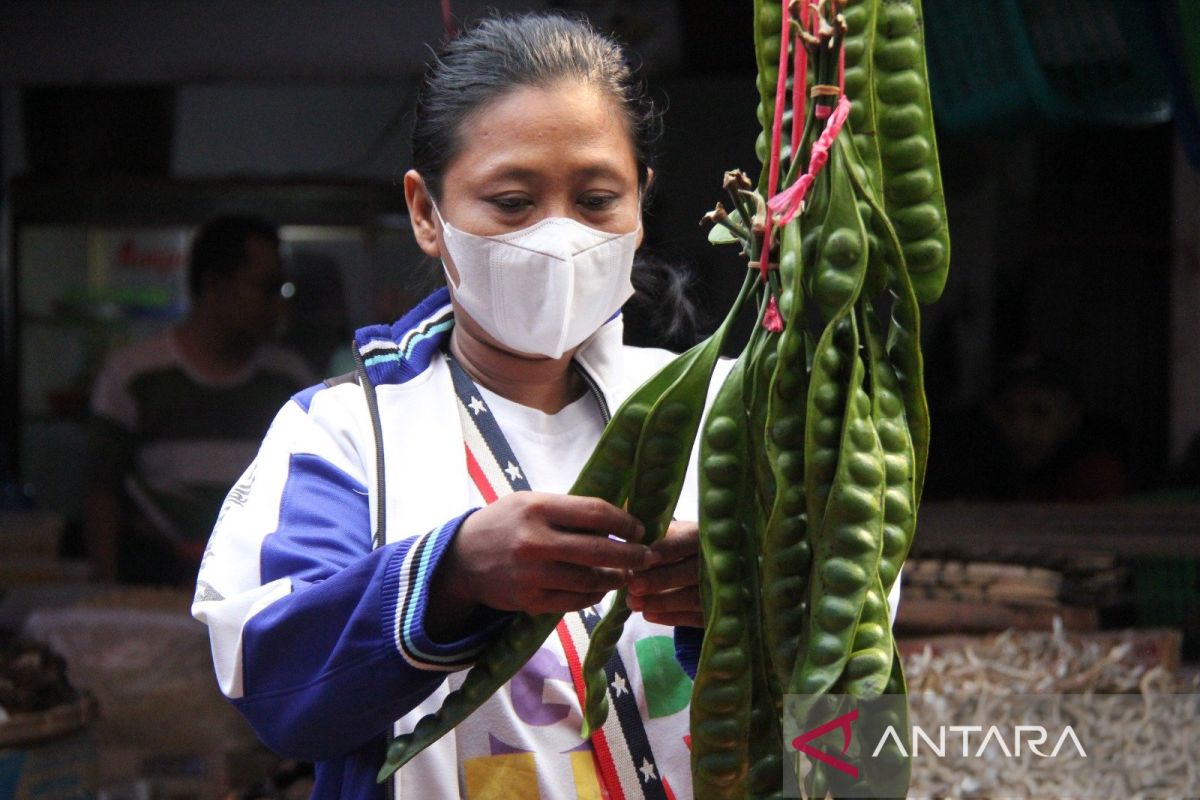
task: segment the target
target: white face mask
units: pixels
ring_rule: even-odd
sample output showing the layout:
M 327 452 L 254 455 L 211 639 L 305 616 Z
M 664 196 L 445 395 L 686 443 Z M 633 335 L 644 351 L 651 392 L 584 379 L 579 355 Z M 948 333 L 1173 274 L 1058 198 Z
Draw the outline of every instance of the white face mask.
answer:
M 568 218 L 550 217 L 521 230 L 494 236 L 477 236 L 448 225 L 435 205 L 434 209 L 443 227 L 443 241 L 460 278 L 456 286 L 446 270 L 457 302 L 488 334 L 513 351 L 557 358 L 581 343 L 611 317 L 633 293 L 630 277 L 640 227 L 627 234 L 615 234 L 594 229 Z

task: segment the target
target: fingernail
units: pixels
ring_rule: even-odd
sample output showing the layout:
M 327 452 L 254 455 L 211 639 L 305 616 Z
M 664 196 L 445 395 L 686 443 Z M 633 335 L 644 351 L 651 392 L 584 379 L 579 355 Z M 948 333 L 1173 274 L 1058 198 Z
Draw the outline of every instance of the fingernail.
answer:
M 652 567 L 661 561 L 662 557 L 660 553 L 652 549 L 648 549 L 644 561 L 644 567 Z

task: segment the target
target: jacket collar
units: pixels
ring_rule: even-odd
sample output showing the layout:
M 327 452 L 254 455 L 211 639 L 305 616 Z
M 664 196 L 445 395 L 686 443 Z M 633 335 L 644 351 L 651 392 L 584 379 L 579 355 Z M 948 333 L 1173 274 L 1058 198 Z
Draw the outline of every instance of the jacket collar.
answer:
M 355 332 L 355 347 L 365 366 L 368 378 L 373 385 L 403 384 L 426 370 L 442 348 L 454 325 L 454 318 L 448 289 L 444 287 L 434 292 L 394 323 L 368 326 Z M 595 333 L 581 344 L 574 358 L 607 396 L 620 381 L 622 374 L 623 319 L 618 311 Z

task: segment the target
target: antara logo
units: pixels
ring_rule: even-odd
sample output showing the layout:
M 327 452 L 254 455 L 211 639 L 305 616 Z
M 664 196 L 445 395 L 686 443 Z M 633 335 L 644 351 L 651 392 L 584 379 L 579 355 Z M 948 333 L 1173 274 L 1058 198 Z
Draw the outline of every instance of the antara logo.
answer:
M 877 757 L 889 741 L 905 756 L 920 757 L 921 742 L 937 757 L 947 757 L 947 736 L 961 740 L 961 752 L 956 753 L 951 749 L 951 755 L 966 758 L 983 756 L 993 744 L 1008 758 L 1021 758 L 1023 745 L 1034 755 L 1044 758 L 1055 758 L 1069 743 L 1080 757 L 1087 758 L 1087 754 L 1072 727 L 1068 724 L 1059 735 L 1052 750 L 1048 753 L 1038 749 L 1046 744 L 1050 737 L 1046 728 L 1039 725 L 1016 725 L 1008 738 L 1000 726 L 960 725 L 939 726 L 936 730 L 936 736 L 932 736 L 921 726 L 913 725 L 910 733 L 908 750 L 894 727 L 890 726 L 885 730 L 871 756 Z M 976 739 L 974 735 L 978 735 L 978 747 L 973 749 L 970 743 Z
M 833 730 L 840 729 L 843 734 L 843 743 L 840 754 L 845 756 L 852 739 L 852 724 L 858 717 L 859 711 L 856 709 L 833 719 L 794 738 L 791 744 L 795 749 L 810 757 L 844 773 L 855 779 L 859 778 L 859 769 L 842 759 L 819 750 L 811 746 L 809 742 Z
M 888 725 L 871 753 L 871 758 L 876 758 L 888 745 L 905 757 L 917 758 L 922 756 L 976 758 L 983 757 L 994 746 L 1007 758 L 1020 758 L 1025 750 L 1041 758 L 1055 758 L 1066 748 L 1072 748 L 1079 757 L 1088 758 L 1087 753 L 1072 727 L 1068 724 L 1058 735 L 1051 750 L 1045 753 L 1043 749 L 1051 739 L 1050 732 L 1041 725 L 1016 725 L 1011 730 L 997 725 L 944 725 L 930 731 L 919 725 L 912 725 L 906 742 L 894 726 Z M 830 720 L 795 737 L 790 744 L 795 750 L 856 780 L 860 774 L 859 768 L 843 758 L 851 746 L 854 722 L 858 719 L 859 710 L 855 709 Z M 841 730 L 842 745 L 837 755 L 816 748 L 812 742 L 829 733 Z M 956 752 L 958 743 L 962 743 L 960 752 Z

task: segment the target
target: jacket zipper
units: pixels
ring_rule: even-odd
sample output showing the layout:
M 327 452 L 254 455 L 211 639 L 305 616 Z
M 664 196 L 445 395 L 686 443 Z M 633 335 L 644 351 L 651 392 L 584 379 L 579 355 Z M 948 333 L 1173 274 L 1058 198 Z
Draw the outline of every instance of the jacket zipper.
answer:
M 573 361 L 572 364 L 580 375 L 584 380 L 589 392 L 595 400 L 601 411 L 603 421 L 606 426 L 611 418 L 611 413 L 606 398 L 593 377 L 577 362 Z

